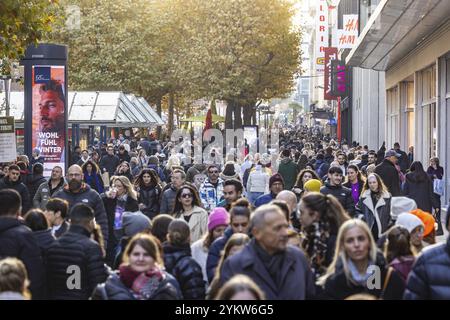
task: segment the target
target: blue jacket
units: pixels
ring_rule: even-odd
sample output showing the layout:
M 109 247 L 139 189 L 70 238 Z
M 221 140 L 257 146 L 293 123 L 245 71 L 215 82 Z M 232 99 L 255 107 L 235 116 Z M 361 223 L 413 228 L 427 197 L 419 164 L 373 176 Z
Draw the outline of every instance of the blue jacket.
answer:
M 441 299 L 450 300 L 450 236 L 445 243 L 437 244 L 424 249 L 417 259 L 408 277 L 407 286 L 404 295 L 404 299 L 409 300 L 434 300 Z
M 232 236 L 233 232 L 232 228 L 228 227 L 225 231 L 223 236 L 215 240 L 210 246 L 207 258 L 206 267 L 208 282 L 211 283 L 214 277 L 217 266 L 221 257 L 221 253 L 230 237 Z
M 257 198 L 255 202 L 255 207 L 257 207 L 261 206 L 265 204 L 267 204 L 277 197 L 274 194 L 270 193 L 268 194 L 262 195 Z

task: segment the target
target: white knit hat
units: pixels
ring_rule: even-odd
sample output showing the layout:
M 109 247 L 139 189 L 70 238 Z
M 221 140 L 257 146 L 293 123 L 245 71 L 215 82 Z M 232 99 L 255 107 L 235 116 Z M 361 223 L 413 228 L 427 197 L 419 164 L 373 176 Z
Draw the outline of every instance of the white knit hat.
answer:
M 413 210 L 417 209 L 417 205 L 415 201 L 414 200 L 407 197 L 392 197 L 391 200 L 391 215 L 392 219 L 396 220 L 399 215 L 403 213 L 407 213 Z
M 410 233 L 417 227 L 420 226 L 424 227 L 423 221 L 413 214 L 409 213 L 403 213 L 398 216 L 398 217 L 395 224 L 401 226 L 405 227 Z

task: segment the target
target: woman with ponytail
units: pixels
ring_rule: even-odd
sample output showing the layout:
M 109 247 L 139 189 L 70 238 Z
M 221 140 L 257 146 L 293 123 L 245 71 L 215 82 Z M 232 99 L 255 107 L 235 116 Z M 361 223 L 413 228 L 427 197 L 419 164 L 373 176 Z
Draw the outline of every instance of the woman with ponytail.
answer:
M 178 282 L 184 299 L 189 300 L 201 300 L 205 299 L 205 292 L 206 290 L 201 267 L 191 256 L 190 239 L 190 228 L 186 221 L 182 220 L 174 220 L 169 224 L 168 231 L 167 242 L 163 243 L 164 263 L 167 272 L 174 276 Z
M 300 220 L 302 228 L 302 234 L 304 239 L 302 246 L 306 253 L 310 259 L 313 272 L 315 276 L 316 280 L 325 273 L 327 268 L 333 259 L 337 234 L 340 227 L 344 222 L 350 219 L 349 215 L 345 211 L 339 201 L 333 195 L 325 195 L 320 193 L 312 192 L 304 196 L 299 204 Z

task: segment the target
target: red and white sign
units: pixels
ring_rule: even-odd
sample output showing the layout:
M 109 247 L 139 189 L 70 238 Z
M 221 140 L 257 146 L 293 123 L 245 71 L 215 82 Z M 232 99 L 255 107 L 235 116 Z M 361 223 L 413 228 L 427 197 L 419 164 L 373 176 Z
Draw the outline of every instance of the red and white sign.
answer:
M 316 0 L 316 28 L 315 49 L 315 53 L 314 57 L 315 61 L 316 72 L 320 73 L 324 72 L 325 64 L 325 48 L 329 46 L 329 36 L 328 13 L 328 5 L 326 0 Z
M 337 44 L 339 49 L 352 49 L 356 42 L 358 38 L 359 24 L 358 15 L 354 14 L 347 15 L 343 15 L 343 29 L 337 29 L 337 38 L 338 42 Z

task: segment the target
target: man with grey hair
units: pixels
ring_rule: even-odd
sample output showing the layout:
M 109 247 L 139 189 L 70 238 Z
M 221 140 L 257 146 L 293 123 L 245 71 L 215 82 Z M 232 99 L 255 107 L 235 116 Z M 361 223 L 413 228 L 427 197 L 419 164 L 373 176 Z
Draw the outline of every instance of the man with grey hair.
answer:
M 313 277 L 309 264 L 304 254 L 297 248 L 288 245 L 288 223 L 284 215 L 276 205 L 262 205 L 251 215 L 251 231 L 254 238 L 238 253 L 228 258 L 225 262 L 222 271 L 220 281 L 222 285 L 237 274 L 243 274 L 251 278 L 265 294 L 266 298 L 270 300 L 304 300 L 314 297 L 315 291 Z

